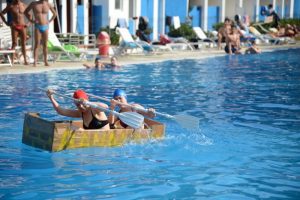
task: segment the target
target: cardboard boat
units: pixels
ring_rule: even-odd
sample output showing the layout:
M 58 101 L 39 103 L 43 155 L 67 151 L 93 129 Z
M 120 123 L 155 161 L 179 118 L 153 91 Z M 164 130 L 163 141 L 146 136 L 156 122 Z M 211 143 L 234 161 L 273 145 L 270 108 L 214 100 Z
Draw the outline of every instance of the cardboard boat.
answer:
M 67 149 L 90 147 L 110 147 L 121 146 L 129 142 L 142 142 L 151 139 L 160 139 L 164 138 L 165 128 L 164 124 L 151 120 L 145 118 L 145 122 L 148 126 L 148 128 L 140 129 L 122 129 L 100 130 L 84 130 L 82 127 L 82 120 L 76 121 L 49 121 L 40 117 L 39 113 L 26 113 L 25 115 L 23 129 L 22 143 L 38 148 L 54 152 L 61 151 Z

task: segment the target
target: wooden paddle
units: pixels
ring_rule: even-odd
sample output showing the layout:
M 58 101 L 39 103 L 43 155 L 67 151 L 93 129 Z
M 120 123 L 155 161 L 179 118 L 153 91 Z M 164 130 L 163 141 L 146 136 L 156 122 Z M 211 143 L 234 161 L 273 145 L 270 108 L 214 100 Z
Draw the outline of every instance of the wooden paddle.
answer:
M 62 97 L 73 100 L 74 101 L 79 103 L 83 103 L 83 105 L 91 106 L 91 107 L 99 109 L 103 111 L 105 111 L 117 116 L 123 122 L 129 126 L 135 129 L 141 128 L 143 126 L 144 120 L 144 116 L 141 115 L 141 114 L 134 112 L 128 112 L 118 113 L 118 112 L 107 109 L 100 106 L 95 103 L 87 101 L 81 101 L 77 99 L 75 99 L 66 95 L 61 94 L 54 91 L 54 95 L 55 94 Z M 47 91 L 47 90 L 40 88 L 39 88 L 40 90 Z
M 163 113 L 157 112 L 156 110 L 155 114 L 158 115 L 174 120 L 183 127 L 187 129 L 196 130 L 200 129 L 199 128 L 199 123 L 200 119 L 196 117 L 189 115 L 185 115 L 181 114 L 177 115 L 171 115 Z M 129 104 L 125 104 L 118 101 L 115 102 L 118 102 L 116 103 L 121 105 L 130 107 L 136 110 L 138 110 L 144 112 L 148 112 L 148 109 L 140 108 Z M 110 102 L 110 99 L 103 97 L 98 96 L 90 94 L 88 94 L 89 96 L 105 101 Z

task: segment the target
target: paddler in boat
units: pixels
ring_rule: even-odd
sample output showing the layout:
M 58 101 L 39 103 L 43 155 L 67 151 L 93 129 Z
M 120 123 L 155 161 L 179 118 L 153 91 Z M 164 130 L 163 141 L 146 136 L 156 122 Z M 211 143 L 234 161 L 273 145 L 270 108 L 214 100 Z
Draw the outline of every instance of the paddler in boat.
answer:
M 127 112 L 136 112 L 148 118 L 153 118 L 156 116 L 155 111 L 155 109 L 151 108 L 149 108 L 147 112 L 141 111 L 134 108 L 134 107 L 143 109 L 144 107 L 139 104 L 133 103 L 134 104 L 129 104 L 127 101 L 127 96 L 125 91 L 121 89 L 117 89 L 114 91 L 113 98 L 110 102 L 110 110 L 114 111 L 117 106 L 119 109 L 118 113 Z M 131 128 L 126 124 L 124 123 L 115 116 L 112 114 L 110 114 L 108 120 L 109 118 L 109 121 L 111 128 Z
M 88 95 L 82 90 L 76 90 L 73 95 L 74 101 L 75 106 L 76 105 L 77 109 L 68 109 L 60 107 L 59 103 L 55 100 L 54 96 L 55 92 L 53 90 L 49 89 L 48 91 L 47 89 L 47 95 L 52 103 L 54 108 L 57 112 L 58 114 L 69 117 L 77 118 L 81 118 L 83 122 L 83 128 L 86 129 L 97 129 L 106 130 L 110 129 L 109 122 L 105 112 L 96 108 L 93 108 L 89 106 L 84 104 L 84 102 L 89 100 Z M 104 108 L 108 109 L 108 105 L 107 105 L 103 103 L 98 103 L 96 104 Z M 79 100 L 80 101 L 75 101 L 75 100 Z

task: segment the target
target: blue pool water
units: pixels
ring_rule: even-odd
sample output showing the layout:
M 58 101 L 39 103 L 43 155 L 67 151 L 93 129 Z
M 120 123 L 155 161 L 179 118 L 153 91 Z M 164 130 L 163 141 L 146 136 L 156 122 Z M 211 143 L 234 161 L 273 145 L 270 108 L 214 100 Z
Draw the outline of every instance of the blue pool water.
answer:
M 53 71 L 44 73 L 0 76 L 0 138 L 0 199 L 183 199 L 299 199 L 300 193 L 300 66 L 299 61 L 300 49 L 265 52 L 260 55 L 227 56 L 200 60 L 183 60 L 149 64 L 129 65 L 118 71 L 68 70 Z M 77 88 L 82 88 L 96 95 L 110 96 L 114 88 L 124 88 L 129 96 L 129 101 L 134 101 L 168 114 L 189 114 L 200 118 L 199 130 L 189 131 L 182 128 L 174 121 L 160 117 L 156 119 L 166 124 L 166 138 L 161 141 L 152 141 L 142 144 L 130 144 L 116 148 L 91 148 L 68 150 L 56 153 L 51 153 L 25 145 L 21 143 L 24 113 L 31 111 L 40 112 L 43 117 L 50 119 L 64 119 L 55 113 L 47 97 L 37 87 L 46 88 L 50 86 L 65 94 L 70 93 Z M 70 106 L 70 101 L 59 99 L 63 106 Z

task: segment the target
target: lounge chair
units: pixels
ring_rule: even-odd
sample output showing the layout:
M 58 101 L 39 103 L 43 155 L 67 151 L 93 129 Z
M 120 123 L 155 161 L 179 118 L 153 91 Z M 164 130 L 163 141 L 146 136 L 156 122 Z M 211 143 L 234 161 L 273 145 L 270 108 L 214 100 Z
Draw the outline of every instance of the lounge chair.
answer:
M 283 31 L 276 28 L 269 28 L 270 31 L 273 35 L 277 35 L 277 38 L 280 38 L 283 42 L 284 40 L 284 43 L 292 44 L 296 44 L 296 42 L 294 38 L 287 35 L 286 32 L 285 27 L 284 29 L 284 33 L 281 32 L 280 34 L 280 31 Z
M 48 33 L 48 41 L 47 45 L 48 49 L 48 53 L 51 59 L 54 61 L 60 60 L 63 55 L 68 60 L 74 61 L 79 60 L 85 60 L 87 56 L 87 55 L 91 55 L 93 60 L 98 54 L 98 49 L 90 50 L 84 49 L 80 49 L 76 46 L 71 44 L 67 44 L 63 45 L 59 40 L 56 35 L 53 31 L 49 30 Z
M 194 49 L 187 39 L 183 37 L 170 37 L 162 34 L 161 36 L 160 34 L 160 43 L 166 45 L 167 50 L 168 49 L 175 50 L 194 50 Z M 173 22 L 174 29 L 179 29 L 181 26 L 180 20 L 179 16 L 173 16 L 172 20 Z M 166 41 L 168 42 L 165 42 Z
M 119 46 L 116 50 L 115 54 L 119 54 L 117 55 L 124 54 L 129 54 L 127 53 L 134 54 L 139 53 L 152 52 L 154 51 L 150 44 L 146 43 L 148 42 L 139 41 L 135 41 L 132 37 L 128 29 L 126 28 L 117 28 L 116 30 L 117 32 L 120 36 L 122 40 L 121 41 Z
M 5 26 L 0 27 L 0 48 L 3 49 L 7 49 L 11 48 L 12 43 L 11 32 L 11 28 L 9 26 L 3 25 Z
M 191 45 L 188 40 L 182 37 L 170 37 L 166 35 L 161 34 L 160 37 L 160 43 L 161 45 L 165 45 L 167 49 L 171 51 L 176 50 L 194 50 L 194 49 Z
M 251 25 L 254 26 L 258 26 L 265 34 L 269 32 L 268 30 L 263 27 L 263 25 L 272 23 L 273 21 L 273 16 L 266 16 L 263 22 L 258 22 Z
M 15 50 L 2 50 L 1 48 L 0 52 L 0 66 L 12 66 L 13 64 L 11 60 L 11 56 L 13 56 L 15 52 Z M 1 59 L 2 56 L 3 59 Z
M 275 38 L 269 35 L 265 34 L 261 34 L 255 27 L 251 26 L 249 27 L 249 31 L 264 43 L 269 44 L 269 43 L 274 44 L 280 44 L 284 43 L 285 39 L 283 38 Z
M 16 62 L 21 63 L 22 58 L 23 59 L 22 51 L 20 46 L 17 46 L 16 45 L 15 50 L 11 50 L 12 42 L 11 32 L 11 28 L 9 26 L 3 25 L 5 26 L 0 27 L 0 54 L 3 55 L 8 62 L 7 64 L 1 64 L 4 65 L 9 65 L 11 66 L 15 63 L 12 63 L 12 56 L 14 56 Z M 31 45 L 26 45 L 26 51 L 32 51 L 31 50 Z M 27 53 L 27 60 L 29 61 L 31 60 L 29 55 L 28 52 Z
M 4 26 L 0 28 L 0 36 L 1 34 L 0 43 L 0 66 L 12 66 L 11 55 L 12 57 L 15 52 L 14 50 L 10 50 L 11 44 L 11 32 L 10 27 L 6 26 Z
M 240 38 L 241 45 L 248 46 L 248 44 L 254 41 L 256 41 L 257 37 L 249 32 L 249 28 L 247 26 L 247 31 L 240 29 L 239 31 L 241 35 Z
M 203 43 L 208 43 L 209 45 L 210 47 L 212 43 L 213 48 L 214 47 L 217 47 L 217 45 L 215 41 L 215 38 L 208 38 L 207 36 L 200 27 L 193 27 L 193 31 L 194 31 L 198 38 L 196 39 L 201 39 L 199 40 Z

